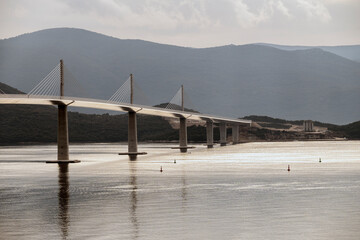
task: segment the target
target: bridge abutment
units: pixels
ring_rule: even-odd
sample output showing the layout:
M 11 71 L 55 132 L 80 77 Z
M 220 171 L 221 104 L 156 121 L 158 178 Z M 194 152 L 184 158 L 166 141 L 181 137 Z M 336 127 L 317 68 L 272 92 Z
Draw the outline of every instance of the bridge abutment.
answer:
M 206 125 L 207 139 L 207 147 L 209 148 L 213 148 L 214 143 L 213 136 L 213 122 L 211 121 L 207 121 Z
M 226 140 L 227 136 L 226 122 L 225 124 L 225 122 L 221 122 L 219 126 L 220 132 L 220 146 L 226 146 L 227 142 Z

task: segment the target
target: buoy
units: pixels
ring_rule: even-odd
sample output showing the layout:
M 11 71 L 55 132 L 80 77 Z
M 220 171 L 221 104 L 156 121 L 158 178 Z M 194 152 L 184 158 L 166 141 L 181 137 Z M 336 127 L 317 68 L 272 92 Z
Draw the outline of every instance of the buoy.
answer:
M 160 172 L 163 172 L 162 167 L 161 165 Z
M 321 158 L 319 158 L 319 163 L 321 163 Z
M 290 165 L 288 165 L 288 167 L 287 171 L 290 171 Z

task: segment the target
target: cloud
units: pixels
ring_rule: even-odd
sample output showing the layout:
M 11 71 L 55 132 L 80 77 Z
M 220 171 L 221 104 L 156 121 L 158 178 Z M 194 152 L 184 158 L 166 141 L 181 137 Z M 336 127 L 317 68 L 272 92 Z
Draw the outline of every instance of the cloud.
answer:
M 172 0 L 168 1 L 152 0 L 126 1 L 112 0 L 94 0 L 86 1 L 74 0 L 67 0 L 66 3 L 73 11 L 82 14 L 88 14 L 89 12 L 96 16 L 96 20 L 112 25 L 126 26 L 128 28 L 137 28 L 150 31 L 170 31 L 189 28 L 189 27 L 199 29 L 211 26 L 211 21 L 207 15 L 205 9 L 205 1 L 201 0 L 184 0 L 178 1 Z
M 360 1 L 358 0 L 319 0 L 325 4 L 330 4 L 328 3 L 333 4 L 338 4 L 353 3 Z
M 359 39 L 359 18 L 360 0 L 354 0 L 213 0 L 88 0 L 0 0 L 0 7 L 0 38 L 6 38 L 27 32 L 56 27 L 73 27 L 82 28 L 121 38 L 135 38 L 171 44 L 191 46 L 209 46 L 233 43 L 238 44 L 262 41 L 298 44 L 302 42 L 311 43 L 317 39 L 324 44 L 325 39 L 332 44 L 339 41 L 358 45 Z
M 252 12 L 249 7 L 249 1 L 247 4 L 242 0 L 233 0 L 232 3 L 234 7 L 237 17 L 238 22 L 241 26 L 245 28 L 256 27 L 258 24 L 269 21 L 279 12 L 284 16 L 288 18 L 292 17 L 289 10 L 281 0 L 276 0 L 266 1 L 261 5 L 257 5 Z
M 324 4 L 319 1 L 307 0 L 297 0 L 298 6 L 300 8 L 305 11 L 306 14 L 309 19 L 316 19 L 316 18 L 325 23 L 329 22 L 331 20 L 331 16 L 328 10 L 325 6 Z
M 289 11 L 289 10 L 284 4 L 282 1 L 277 1 L 273 3 L 277 9 L 278 10 L 284 15 L 288 17 L 291 17 L 292 16 Z

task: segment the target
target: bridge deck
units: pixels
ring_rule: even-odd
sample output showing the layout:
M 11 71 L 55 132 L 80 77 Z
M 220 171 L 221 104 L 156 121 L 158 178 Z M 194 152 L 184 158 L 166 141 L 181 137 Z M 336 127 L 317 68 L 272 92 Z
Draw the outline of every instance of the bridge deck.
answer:
M 132 111 L 141 114 L 174 118 L 185 118 L 190 120 L 205 121 L 210 120 L 218 123 L 220 122 L 235 123 L 248 125 L 251 124 L 251 120 L 238 119 L 234 118 L 229 118 L 203 114 L 199 113 L 185 112 L 175 110 L 153 107 L 142 105 L 130 104 L 126 103 L 112 102 L 102 100 L 70 97 L 63 97 L 61 98 L 53 96 L 40 96 L 20 94 L 0 94 L 0 104 L 20 104 L 43 105 L 66 105 L 74 107 L 91 108 L 96 109 L 109 110 L 123 112 L 127 112 Z

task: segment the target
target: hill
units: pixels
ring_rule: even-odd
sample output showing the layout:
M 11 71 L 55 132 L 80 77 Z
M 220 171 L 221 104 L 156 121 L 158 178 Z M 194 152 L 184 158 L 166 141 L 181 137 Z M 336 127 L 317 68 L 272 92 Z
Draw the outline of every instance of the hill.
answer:
M 338 125 L 314 121 L 314 127 L 320 132 L 325 130 L 329 130 L 325 132 L 331 137 L 345 138 L 355 140 L 360 140 L 360 121 L 359 121 L 344 125 Z M 249 116 L 242 117 L 245 119 L 251 120 L 257 123 L 259 129 L 279 129 L 279 131 L 293 131 L 293 129 L 302 131 L 302 125 L 304 120 L 298 120 L 294 121 L 275 118 L 267 116 L 260 116 L 253 115 Z M 253 129 L 249 131 L 256 135 L 257 134 L 263 133 L 263 130 Z M 297 129 L 292 126 L 299 126 Z
M 309 49 L 293 51 L 287 51 L 268 46 L 252 45 L 233 46 L 235 45 L 198 49 L 172 46 L 137 40 L 122 40 L 79 29 L 60 28 L 40 31 L 8 39 L 0 40 L 0 81 L 15 87 L 24 92 L 28 92 L 63 58 L 66 66 L 84 89 L 85 97 L 108 99 L 128 77 L 129 73 L 133 73 L 136 84 L 142 88 L 150 100 L 145 104 L 154 105 L 169 101 L 182 83 L 194 106 L 186 106 L 200 112 L 233 117 L 249 115 L 271 115 L 286 119 L 314 119 L 318 121 L 345 124 L 360 119 L 360 112 L 356 110 L 360 102 L 360 63 L 339 56 L 320 49 Z M 68 95 L 77 95 L 78 87 L 72 87 L 73 92 L 67 92 Z
M 242 119 L 246 119 L 251 120 L 256 122 L 260 122 L 269 124 L 278 125 L 279 128 L 287 128 L 287 125 L 290 124 L 298 125 L 302 125 L 304 120 L 288 120 L 270 117 L 268 116 L 260 116 L 253 115 L 249 116 L 246 116 Z M 327 128 L 331 128 L 336 126 L 338 125 L 333 124 L 318 122 L 319 121 L 314 121 L 314 125 Z

